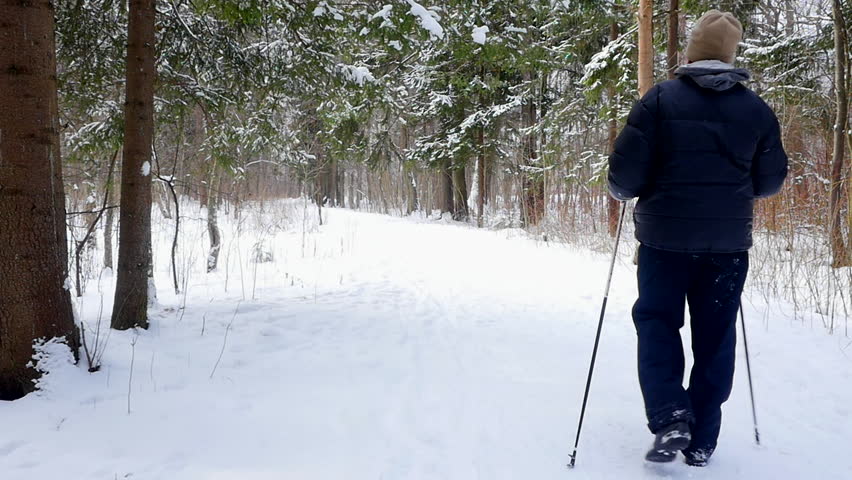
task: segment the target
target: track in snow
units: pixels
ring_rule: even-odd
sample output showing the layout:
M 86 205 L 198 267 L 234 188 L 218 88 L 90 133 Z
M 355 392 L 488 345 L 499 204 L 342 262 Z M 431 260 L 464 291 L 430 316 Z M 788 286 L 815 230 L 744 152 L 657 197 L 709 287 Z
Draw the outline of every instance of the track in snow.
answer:
M 765 446 L 754 447 L 744 366 L 741 362 L 734 393 L 726 408 L 720 447 L 709 468 L 692 470 L 680 463 L 647 467 L 641 460 L 652 439 L 646 429 L 636 375 L 634 333 L 629 314 L 635 292 L 633 267 L 626 262 L 617 267 L 576 470 L 567 470 L 607 266 L 604 255 L 461 226 L 410 221 L 341 210 L 328 211 L 327 225 L 305 236 L 289 230 L 263 235 L 245 226 L 238 244 L 233 238 L 234 222 L 224 220 L 228 271 L 215 274 L 203 275 L 203 224 L 190 224 L 190 240 L 181 246 L 185 260 L 195 262 L 182 320 L 178 308 L 183 298 L 166 292 L 169 279 L 163 255 L 158 256 L 160 304 L 154 311 L 152 328 L 137 338 L 131 391 L 131 415 L 127 411 L 132 332 L 112 332 L 102 372 L 90 376 L 82 366 L 61 365 L 47 378 L 45 393 L 0 406 L 0 471 L 4 480 L 69 478 L 78 479 L 461 479 L 798 479 L 847 480 L 852 478 L 852 457 L 846 453 L 852 433 L 852 362 L 841 350 L 849 340 L 788 322 L 782 303 L 770 313 L 762 302 L 747 302 L 758 410 Z M 262 236 L 277 261 L 259 266 L 248 261 L 253 243 Z M 101 299 L 94 282 L 79 308 L 87 322 L 95 321 Z M 110 279 L 100 283 L 106 313 L 111 307 Z M 210 377 L 232 319 L 221 362 Z

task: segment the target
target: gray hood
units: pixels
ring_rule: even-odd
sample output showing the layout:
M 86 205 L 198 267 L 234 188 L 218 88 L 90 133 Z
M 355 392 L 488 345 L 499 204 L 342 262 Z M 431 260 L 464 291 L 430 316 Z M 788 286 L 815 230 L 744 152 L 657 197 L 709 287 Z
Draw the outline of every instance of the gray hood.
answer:
M 718 91 L 724 91 L 730 89 L 740 82 L 747 81 L 750 77 L 748 71 L 717 60 L 705 60 L 686 65 L 677 69 L 675 73 L 678 76 L 685 76 L 689 77 L 701 87 Z

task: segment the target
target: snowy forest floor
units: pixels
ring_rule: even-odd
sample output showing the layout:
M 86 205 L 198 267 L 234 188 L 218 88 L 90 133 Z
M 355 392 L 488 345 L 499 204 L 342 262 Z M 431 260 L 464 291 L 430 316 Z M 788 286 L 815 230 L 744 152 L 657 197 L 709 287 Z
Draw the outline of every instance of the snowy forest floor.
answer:
M 744 359 L 740 356 L 734 394 L 726 405 L 720 447 L 707 469 L 693 469 L 680 463 L 650 467 L 641 460 L 650 443 L 636 375 L 635 336 L 629 312 L 636 294 L 635 272 L 627 251 L 616 269 L 576 470 L 567 470 L 608 264 L 606 255 L 564 245 L 533 241 L 516 231 L 486 231 L 465 226 L 327 209 L 325 226 L 317 226 L 313 208 L 304 219 L 298 202 L 244 216 L 239 223 L 223 215 L 222 267 L 215 274 L 204 274 L 206 250 L 203 211 L 190 209 L 178 259 L 187 294 L 176 295 L 170 287 L 168 224 L 154 238 L 159 298 L 149 331 L 102 333 L 106 346 L 101 372 L 91 374 L 55 352 L 42 391 L 15 402 L 0 403 L 0 479 L 238 479 L 242 480 L 433 479 L 800 479 L 852 479 L 852 349 L 849 338 L 791 319 L 787 303 L 746 293 L 746 310 L 763 447 L 754 446 Z M 101 308 L 107 324 L 112 305 L 112 277 L 91 281 L 76 307 L 91 339 Z M 253 263 L 251 257 L 257 243 L 274 258 L 268 263 Z

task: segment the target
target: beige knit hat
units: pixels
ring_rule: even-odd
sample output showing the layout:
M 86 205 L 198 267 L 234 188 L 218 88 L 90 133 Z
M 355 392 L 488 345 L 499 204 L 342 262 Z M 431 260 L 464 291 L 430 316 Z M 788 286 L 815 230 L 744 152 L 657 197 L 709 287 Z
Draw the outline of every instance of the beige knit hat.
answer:
M 716 10 L 708 10 L 696 23 L 691 33 L 685 52 L 687 59 L 692 62 L 704 60 L 718 60 L 732 64 L 735 59 L 737 47 L 742 38 L 743 31 L 741 23 L 730 13 Z

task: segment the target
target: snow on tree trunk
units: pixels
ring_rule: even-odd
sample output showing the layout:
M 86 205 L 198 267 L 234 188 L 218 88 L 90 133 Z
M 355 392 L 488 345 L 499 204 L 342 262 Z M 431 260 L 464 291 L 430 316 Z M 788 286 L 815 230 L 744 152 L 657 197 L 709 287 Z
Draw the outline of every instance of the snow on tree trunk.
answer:
M 79 345 L 79 339 L 73 316 L 69 288 L 65 218 L 65 199 L 60 158 L 53 6 L 48 2 L 2 2 L 0 8 L 0 30 L 0 167 L 0 306 L 0 401 L 17 399 L 34 390 L 38 364 L 32 365 L 35 343 L 40 339 L 64 338 L 76 357 Z
M 150 245 L 151 241 L 151 175 L 145 175 L 145 164 L 149 165 L 152 158 L 154 85 L 156 72 L 154 63 L 155 49 L 155 32 L 154 27 L 155 13 L 154 0 L 129 0 L 129 15 L 126 78 L 125 133 L 123 152 L 118 270 L 114 305 L 111 322 L 113 328 L 121 330 L 137 327 L 148 328 L 148 309 L 151 286 L 149 274 L 151 267 Z
M 485 167 L 486 155 L 484 149 L 484 127 L 481 126 L 476 129 L 475 136 L 476 140 L 479 151 L 478 151 L 474 169 L 471 189 L 468 201 L 469 208 L 476 212 L 477 227 L 482 227 L 484 222 L 485 176 L 486 165 Z
M 477 225 L 481 227 L 481 212 L 479 207 L 480 191 L 480 171 L 482 170 L 481 163 L 481 156 L 477 156 L 474 167 L 470 191 L 467 199 L 467 203 L 469 210 L 476 212 L 477 220 Z
M 408 173 L 407 171 L 409 189 L 410 193 L 409 198 L 409 204 L 408 206 L 409 214 L 414 212 L 420 209 L 420 202 L 418 198 L 418 194 L 417 181 L 414 173 L 411 167 L 408 167 Z
M 215 172 L 215 166 L 214 164 L 209 182 L 209 192 L 207 196 L 207 224 L 210 241 L 210 248 L 207 259 L 207 273 L 215 271 L 218 265 L 218 259 L 221 247 L 221 235 L 218 226 L 218 209 L 219 197 L 217 185 L 217 178 Z

